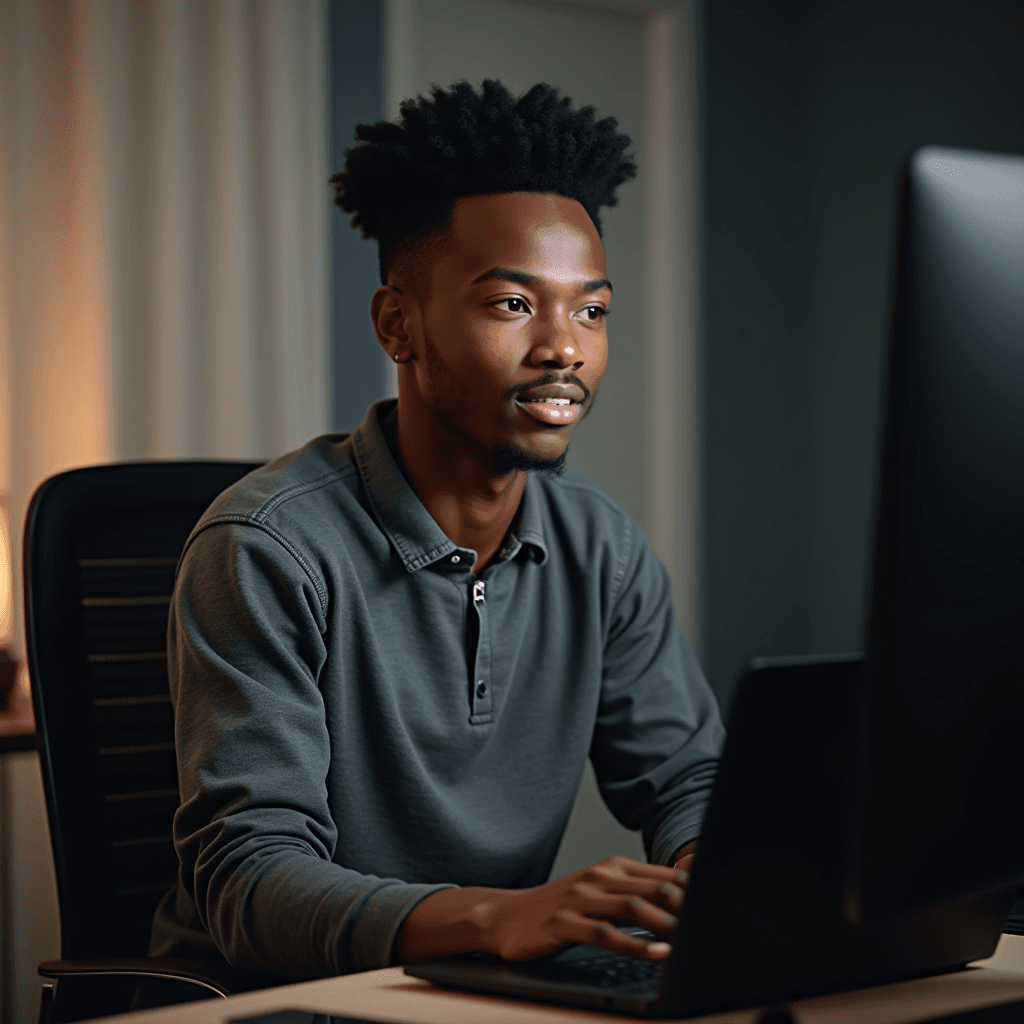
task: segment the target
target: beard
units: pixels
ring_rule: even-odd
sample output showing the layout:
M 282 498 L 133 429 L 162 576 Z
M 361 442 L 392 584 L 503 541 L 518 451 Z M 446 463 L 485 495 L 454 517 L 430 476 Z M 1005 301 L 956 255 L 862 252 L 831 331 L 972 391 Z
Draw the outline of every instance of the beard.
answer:
M 537 458 L 506 443 L 500 443 L 491 449 L 492 467 L 495 472 L 502 475 L 512 471 L 537 472 L 546 474 L 557 478 L 564 472 L 566 458 L 568 453 L 568 447 L 556 458 L 547 460 Z
M 492 472 L 501 475 L 514 471 L 543 473 L 555 477 L 561 476 L 564 471 L 568 447 L 554 459 L 540 459 L 507 442 L 499 442 L 488 450 Z M 429 334 L 425 333 L 425 364 L 435 397 L 447 404 L 454 405 L 468 397 L 467 393 L 445 362 Z M 440 419 L 454 432 L 465 434 L 456 424 L 451 416 L 438 412 Z

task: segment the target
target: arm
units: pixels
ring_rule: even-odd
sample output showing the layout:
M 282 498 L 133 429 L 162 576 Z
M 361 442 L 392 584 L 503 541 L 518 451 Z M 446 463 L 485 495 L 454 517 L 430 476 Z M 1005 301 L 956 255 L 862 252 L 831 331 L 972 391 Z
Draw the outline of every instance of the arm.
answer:
M 266 532 L 246 524 L 218 524 L 199 533 L 187 551 L 179 573 L 169 621 L 168 650 L 182 803 L 174 822 L 175 843 L 181 862 L 181 880 L 201 923 L 230 964 L 294 978 L 314 977 L 388 965 L 395 936 L 405 914 L 425 895 L 440 888 L 362 874 L 332 862 L 338 836 L 325 782 L 332 748 L 318 683 L 327 656 L 320 588 L 290 551 Z
M 725 734 L 715 698 L 675 618 L 668 575 L 640 529 L 629 522 L 633 535 L 620 564 L 620 581 L 610 606 L 601 695 L 590 754 L 603 798 L 614 815 L 628 828 L 641 829 L 649 860 L 688 869 L 700 833 Z

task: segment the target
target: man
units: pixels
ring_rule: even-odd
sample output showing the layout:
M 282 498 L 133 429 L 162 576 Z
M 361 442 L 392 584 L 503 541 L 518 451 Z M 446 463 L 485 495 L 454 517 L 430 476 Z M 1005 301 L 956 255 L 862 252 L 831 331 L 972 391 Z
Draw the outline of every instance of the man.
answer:
M 376 403 L 353 434 L 325 436 L 255 472 L 220 497 L 197 525 L 182 557 L 169 622 L 169 658 L 182 802 L 173 826 L 181 867 L 177 886 L 157 908 L 151 952 L 161 955 L 222 955 L 230 964 L 296 979 L 380 967 L 414 958 L 481 949 L 518 960 L 589 941 L 652 960 L 668 956 L 669 946 L 622 930 L 623 921 L 667 937 L 675 923 L 723 737 L 716 703 L 674 619 L 667 574 L 620 504 L 599 486 L 561 471 L 569 439 L 593 403 L 608 358 L 607 319 L 611 298 L 597 211 L 636 170 L 613 118 L 595 122 L 592 107 L 576 111 L 549 86 L 537 85 L 518 101 L 492 80 L 479 95 L 466 82 L 402 106 L 402 123 L 360 126 L 344 172 L 334 178 L 339 206 L 379 245 L 382 284 L 370 302 L 377 339 L 399 369 L 399 400 Z M 629 827 L 642 829 L 651 864 L 620 858 L 545 884 L 589 754 L 610 809 Z

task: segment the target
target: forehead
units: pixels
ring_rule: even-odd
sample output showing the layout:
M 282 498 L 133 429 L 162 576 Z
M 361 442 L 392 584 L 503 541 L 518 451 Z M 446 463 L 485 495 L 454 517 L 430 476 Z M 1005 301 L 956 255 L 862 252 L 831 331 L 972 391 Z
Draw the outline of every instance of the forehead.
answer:
M 451 226 L 440 248 L 435 265 L 435 282 L 445 278 L 453 283 L 469 281 L 497 265 L 531 271 L 542 276 L 567 283 L 605 276 L 605 251 L 592 220 L 579 202 L 559 195 L 519 192 L 460 197 L 455 202 Z

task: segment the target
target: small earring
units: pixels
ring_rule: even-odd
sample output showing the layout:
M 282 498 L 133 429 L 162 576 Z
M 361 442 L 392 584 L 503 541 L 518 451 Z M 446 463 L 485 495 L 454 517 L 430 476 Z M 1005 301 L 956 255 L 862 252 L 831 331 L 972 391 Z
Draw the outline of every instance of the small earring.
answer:
M 398 357 L 397 355 L 393 355 L 393 358 L 396 363 L 398 362 Z

